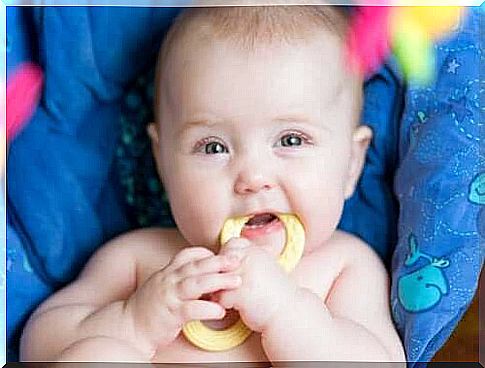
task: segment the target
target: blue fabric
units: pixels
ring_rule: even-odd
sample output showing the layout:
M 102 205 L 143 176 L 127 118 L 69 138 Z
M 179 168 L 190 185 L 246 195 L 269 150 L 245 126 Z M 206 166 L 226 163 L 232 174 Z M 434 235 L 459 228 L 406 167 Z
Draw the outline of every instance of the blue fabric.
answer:
M 435 83 L 427 88 L 409 87 L 406 93 L 406 102 L 400 130 L 400 165 L 396 178 L 396 191 L 400 204 L 399 241 L 393 259 L 392 307 L 395 319 L 403 337 L 409 361 L 428 361 L 446 340 L 469 305 L 477 287 L 479 273 L 483 263 L 485 230 L 485 155 L 481 140 L 484 136 L 484 125 L 480 102 L 484 97 L 484 84 L 480 79 L 479 66 L 483 64 L 483 36 L 480 40 L 480 19 L 485 14 L 478 8 L 469 9 L 467 20 L 450 39 L 435 46 L 439 73 Z
M 7 319 L 6 328 L 8 336 L 7 353 L 7 361 L 16 361 L 18 352 L 18 341 L 21 332 L 17 327 L 23 325 L 28 317 L 35 307 L 53 292 L 53 288 L 46 284 L 33 269 L 24 251 L 24 244 L 26 241 L 21 239 L 18 232 L 11 225 L 10 221 L 8 221 L 6 231 L 8 247 L 6 257 L 7 287 L 6 291 L 7 305 Z
M 400 118 L 402 114 L 404 90 L 401 79 L 393 63 L 383 66 L 379 72 L 366 82 L 364 93 L 365 101 L 361 121 L 373 129 L 373 139 L 369 148 L 366 161 L 361 178 L 354 194 L 345 204 L 344 211 L 339 225 L 341 229 L 357 235 L 363 239 L 376 250 L 388 267 L 397 237 L 397 201 L 393 193 L 393 183 L 394 173 L 397 166 Z
M 23 7 L 7 7 L 7 24 L 8 32 L 6 36 L 7 77 L 11 74 L 12 70 L 21 62 L 34 60 L 34 55 L 37 54 L 36 49 L 35 34 L 33 26 L 32 12 Z
M 161 37 L 177 11 L 173 9 L 76 7 L 71 8 L 51 7 L 21 9 L 9 7 L 7 12 L 9 31 L 8 71 L 12 71 L 17 63 L 31 58 L 39 61 L 45 73 L 45 86 L 41 103 L 31 122 L 11 145 L 8 160 L 7 186 L 7 204 L 10 230 L 8 248 L 18 255 L 16 259 L 27 259 L 32 273 L 20 267 L 11 267 L 7 275 L 9 291 L 7 345 L 15 350 L 18 334 L 28 312 L 50 293 L 72 279 L 95 249 L 110 238 L 133 227 L 120 192 L 114 156 L 115 148 L 118 139 L 119 103 L 125 88 L 147 65 L 153 64 Z M 11 353 L 8 359 L 16 359 Z

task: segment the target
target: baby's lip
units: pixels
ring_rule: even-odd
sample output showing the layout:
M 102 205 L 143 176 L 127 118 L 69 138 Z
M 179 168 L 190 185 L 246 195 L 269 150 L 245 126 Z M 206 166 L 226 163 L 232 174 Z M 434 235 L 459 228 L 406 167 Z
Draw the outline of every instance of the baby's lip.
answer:
M 248 211 L 246 215 L 245 216 L 252 218 L 259 215 L 270 214 L 276 216 L 277 218 L 279 214 L 283 212 L 272 209 L 263 209 L 265 210 L 252 211 Z

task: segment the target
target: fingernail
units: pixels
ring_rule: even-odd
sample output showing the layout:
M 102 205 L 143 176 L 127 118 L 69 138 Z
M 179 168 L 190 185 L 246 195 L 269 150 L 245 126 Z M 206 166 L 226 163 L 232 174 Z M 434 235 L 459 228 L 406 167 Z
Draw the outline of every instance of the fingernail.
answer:
M 221 308 L 220 317 L 221 319 L 225 317 L 226 313 L 226 310 L 223 308 Z
M 233 253 L 228 255 L 228 260 L 232 263 L 238 262 L 240 259 L 240 258 L 237 254 Z

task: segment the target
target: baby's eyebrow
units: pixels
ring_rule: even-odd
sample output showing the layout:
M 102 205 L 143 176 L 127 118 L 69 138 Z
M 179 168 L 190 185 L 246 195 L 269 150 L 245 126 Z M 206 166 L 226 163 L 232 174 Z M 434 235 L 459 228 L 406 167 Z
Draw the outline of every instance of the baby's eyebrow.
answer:
M 301 115 L 282 115 L 284 116 L 279 116 L 273 119 L 273 121 L 278 122 L 300 123 L 310 123 L 311 121 L 307 116 Z
M 306 126 L 308 126 L 314 128 L 326 130 L 331 132 L 331 129 L 320 121 L 316 121 L 312 119 L 305 115 L 293 114 L 289 115 L 285 115 L 279 116 L 273 119 L 274 122 L 288 123 L 299 124 Z
M 178 131 L 177 134 L 179 136 L 183 135 L 183 134 L 192 129 L 199 128 L 210 128 L 219 125 L 219 122 L 217 121 L 205 119 L 195 119 L 197 120 L 192 120 L 182 123 L 182 125 Z

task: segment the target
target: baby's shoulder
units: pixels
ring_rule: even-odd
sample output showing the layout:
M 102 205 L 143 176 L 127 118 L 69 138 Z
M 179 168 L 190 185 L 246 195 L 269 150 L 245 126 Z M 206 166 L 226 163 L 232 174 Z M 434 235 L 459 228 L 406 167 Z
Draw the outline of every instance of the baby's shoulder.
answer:
M 384 269 L 379 258 L 369 245 L 354 235 L 340 231 L 336 231 L 331 238 L 302 259 L 297 267 L 294 277 L 299 284 L 312 290 L 325 298 L 328 294 L 337 279 L 343 276 L 358 277 L 367 277 L 369 270 L 374 270 L 382 274 L 378 277 L 384 277 Z
M 342 231 L 336 231 L 334 242 L 336 248 L 338 248 L 342 245 L 346 245 L 346 249 L 352 257 L 360 257 L 364 255 L 368 257 L 375 258 L 379 258 L 377 254 L 371 246 L 362 239 L 357 236 L 353 234 Z
M 320 259 L 324 259 L 327 261 L 331 259 L 342 268 L 357 264 L 364 265 L 381 264 L 382 262 L 377 254 L 370 245 L 355 235 L 341 231 L 336 231 L 329 240 L 314 252 L 314 256 L 316 260 Z
M 116 247 L 119 249 L 124 249 L 129 252 L 133 252 L 137 254 L 144 253 L 171 254 L 178 248 L 186 246 L 186 242 L 177 229 L 173 228 L 145 228 L 132 231 L 121 235 L 106 244 L 109 247 Z
M 353 297 L 358 297 L 363 301 L 361 293 L 370 296 L 380 303 L 386 300 L 386 296 L 388 292 L 388 275 L 383 263 L 377 254 L 367 243 L 355 236 L 338 230 L 327 242 L 313 252 L 304 266 L 307 277 L 304 282 L 300 280 L 301 284 L 315 291 L 325 299 L 332 310 L 343 308 L 342 303 L 353 303 Z M 370 305 L 376 301 L 369 301 Z
M 157 267 L 161 267 L 169 262 L 173 255 L 186 246 L 186 241 L 180 234 L 177 229 L 167 228 L 146 228 L 129 232 L 121 235 L 106 243 L 98 253 L 104 254 L 107 257 L 123 257 L 131 260 L 136 263 L 138 267 L 145 268 L 150 266 Z

